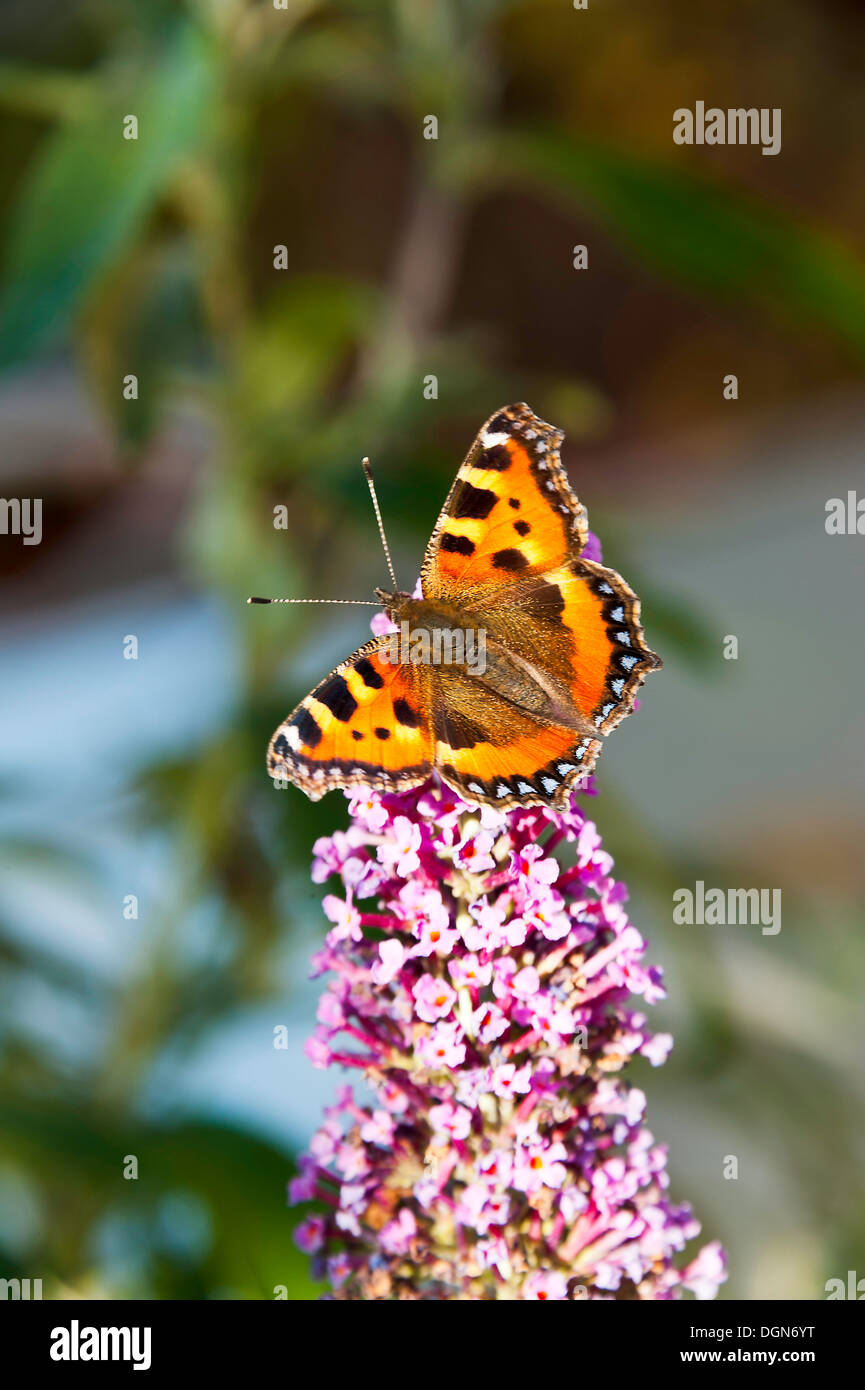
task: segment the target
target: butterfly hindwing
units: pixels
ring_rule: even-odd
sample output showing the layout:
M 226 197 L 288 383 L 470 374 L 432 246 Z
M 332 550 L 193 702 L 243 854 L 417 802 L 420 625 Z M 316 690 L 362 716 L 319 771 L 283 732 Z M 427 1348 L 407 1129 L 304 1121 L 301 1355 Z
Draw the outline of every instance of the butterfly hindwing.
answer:
M 479 616 L 491 638 L 531 663 L 542 653 L 544 675 L 566 693 L 578 714 L 605 735 L 632 709 L 635 695 L 647 673 L 661 664 L 644 642 L 638 598 L 614 570 L 578 556 L 543 575 L 514 584 L 507 605 L 493 605 Z
M 565 603 L 563 619 L 575 635 L 572 694 L 580 709 L 585 711 L 603 734 L 609 733 L 633 708 L 637 692 L 649 672 L 661 666 L 660 658 L 646 646 L 641 620 L 639 599 L 615 570 L 581 557 L 570 565 L 561 585 Z
M 334 788 L 369 786 L 382 790 L 403 790 L 424 782 L 432 770 L 433 748 L 428 715 L 429 699 L 424 689 L 424 668 L 389 661 L 390 637 L 374 638 L 337 667 L 276 730 L 268 750 L 268 769 L 273 777 L 291 779 L 315 801 Z
M 451 668 L 442 668 L 432 688 L 436 767 L 448 784 L 468 801 L 487 802 L 502 809 L 522 804 L 564 805 L 571 786 L 592 769 L 600 746 L 598 741 L 575 734 L 574 729 L 543 723 L 526 711 L 519 710 L 490 687 L 481 687 L 478 682 Z

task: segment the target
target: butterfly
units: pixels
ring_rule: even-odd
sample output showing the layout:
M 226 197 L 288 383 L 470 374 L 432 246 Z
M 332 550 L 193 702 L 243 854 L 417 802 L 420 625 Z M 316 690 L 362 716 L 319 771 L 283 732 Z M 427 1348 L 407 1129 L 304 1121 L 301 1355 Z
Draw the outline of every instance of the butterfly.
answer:
M 635 695 L 647 673 L 662 663 L 644 642 L 639 600 L 617 572 L 585 556 L 589 527 L 585 510 L 573 494 L 559 457 L 563 434 L 520 403 L 498 410 L 482 427 L 456 477 L 429 542 L 420 572 L 420 597 L 377 589 L 376 597 L 408 643 L 385 633 L 370 640 L 334 669 L 277 729 L 268 748 L 268 769 L 273 778 L 292 781 L 315 801 L 331 789 L 371 788 L 382 792 L 405 791 L 436 775 L 467 802 L 506 808 L 536 805 L 564 808 L 573 788 L 593 770 L 605 737 L 634 707 Z M 464 643 L 448 649 L 464 660 L 431 660 L 437 646 L 415 639 L 446 633 L 464 635 Z M 484 662 L 468 660 L 484 645 Z

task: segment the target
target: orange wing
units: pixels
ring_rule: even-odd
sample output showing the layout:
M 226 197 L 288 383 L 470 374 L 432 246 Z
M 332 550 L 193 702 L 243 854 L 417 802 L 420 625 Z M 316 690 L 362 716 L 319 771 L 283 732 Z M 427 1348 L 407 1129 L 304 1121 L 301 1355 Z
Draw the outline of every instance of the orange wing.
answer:
M 511 649 L 530 660 L 541 654 L 543 669 L 568 690 L 576 710 L 605 736 L 632 710 L 636 693 L 649 671 L 661 667 L 661 659 L 645 645 L 638 597 L 615 570 L 578 556 L 540 577 L 514 585 L 506 607 L 483 618 Z
M 277 729 L 269 745 L 267 763 L 271 776 L 293 781 L 315 801 L 331 789 L 367 786 L 383 791 L 403 790 L 422 783 L 432 770 L 433 746 L 421 668 L 388 660 L 388 635 L 371 640 L 341 664 L 310 694 Z
M 479 616 L 495 642 L 533 664 L 547 680 L 564 692 L 579 719 L 555 724 L 518 707 L 482 681 L 442 668 L 432 689 L 436 765 L 450 785 L 469 800 L 484 801 L 502 808 L 531 803 L 564 807 L 573 788 L 594 769 L 605 736 L 633 709 L 635 696 L 647 673 L 662 663 L 645 645 L 639 620 L 639 601 L 616 572 L 578 557 L 541 578 L 513 585 L 505 606 Z M 597 728 L 598 737 L 587 735 L 587 726 Z
M 505 408 L 489 419 L 479 433 L 457 475 L 428 546 L 421 573 L 423 597 L 474 609 L 477 602 L 495 603 L 497 594 L 512 588 L 514 581 L 555 569 L 582 550 L 587 536 L 587 515 L 571 491 L 558 454 L 563 433 L 538 418 L 522 403 Z
M 437 683 L 432 686 L 436 767 L 446 782 L 468 801 L 485 802 L 504 810 L 517 805 L 543 804 L 564 807 L 574 782 L 592 770 L 600 744 L 595 740 L 579 735 L 572 729 L 541 722 L 528 711 L 515 706 L 489 686 L 484 686 L 454 670 L 442 667 Z

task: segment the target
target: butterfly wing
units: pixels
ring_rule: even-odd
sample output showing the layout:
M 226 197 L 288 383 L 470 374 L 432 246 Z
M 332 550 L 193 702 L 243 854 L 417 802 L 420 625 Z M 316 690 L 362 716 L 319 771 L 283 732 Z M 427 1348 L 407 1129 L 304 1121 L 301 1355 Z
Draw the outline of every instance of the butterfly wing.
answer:
M 457 475 L 429 543 L 420 574 L 424 598 L 471 609 L 484 599 L 489 607 L 511 590 L 514 581 L 555 569 L 584 547 L 588 532 L 586 512 L 572 493 L 558 453 L 563 433 L 536 417 L 527 405 L 521 403 L 500 410 L 483 425 Z
M 469 612 L 493 645 L 509 653 L 546 683 L 562 713 L 562 723 L 532 716 L 495 692 L 495 675 L 461 684 L 442 669 L 440 698 L 455 707 L 449 721 L 457 728 L 455 743 L 447 734 L 448 706 L 438 719 L 436 760 L 444 775 L 465 794 L 503 806 L 521 803 L 563 804 L 571 787 L 594 767 L 604 736 L 633 708 L 635 694 L 647 673 L 661 664 L 644 642 L 638 598 L 616 572 L 581 556 L 589 532 L 585 511 L 572 492 L 558 454 L 562 434 L 521 404 L 500 411 L 483 426 L 456 478 L 428 548 L 422 572 L 423 597 Z M 461 747 L 460 725 L 466 717 L 490 736 Z
M 537 661 L 541 652 L 543 668 L 559 688 L 566 688 L 577 711 L 604 736 L 631 711 L 636 693 L 649 671 L 658 668 L 662 662 L 646 645 L 640 619 L 640 601 L 616 571 L 578 556 L 539 578 L 514 584 L 507 606 L 482 614 L 491 636 L 525 659 Z
M 429 697 L 423 686 L 428 674 L 421 667 L 389 660 L 390 638 L 386 634 L 367 643 L 334 670 L 278 727 L 269 745 L 267 763 L 271 777 L 291 780 L 315 801 L 333 788 L 372 787 L 382 791 L 404 790 L 422 783 L 432 771 L 433 747 L 429 719 Z
M 488 803 L 501 809 L 530 804 L 564 807 L 574 782 L 591 771 L 600 745 L 594 740 L 576 735 L 573 729 L 542 722 L 530 713 L 517 708 L 493 689 L 444 666 L 432 688 L 436 767 L 443 779 L 467 801 Z

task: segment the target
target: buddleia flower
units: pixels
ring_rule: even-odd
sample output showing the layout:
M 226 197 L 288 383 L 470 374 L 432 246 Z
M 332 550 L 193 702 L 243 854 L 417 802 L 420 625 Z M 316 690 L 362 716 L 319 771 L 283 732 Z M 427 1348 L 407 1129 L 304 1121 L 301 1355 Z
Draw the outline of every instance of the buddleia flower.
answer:
M 627 894 L 591 820 L 573 796 L 567 808 L 478 809 L 435 780 L 401 795 L 354 791 L 349 797 L 350 829 L 316 841 L 312 879 L 331 888 L 323 905 L 331 925 L 313 970 L 326 981 L 307 1054 L 316 1066 L 348 1068 L 356 1078 L 327 1110 L 290 1187 L 290 1198 L 319 1206 L 297 1230 L 298 1244 L 312 1255 L 314 1275 L 327 1279 L 330 1299 L 596 1300 L 712 1298 L 725 1278 L 724 1255 L 716 1241 L 690 1252 L 700 1228 L 689 1207 L 669 1197 L 666 1152 L 646 1126 L 644 1093 L 626 1076 L 632 1057 L 663 1065 L 673 1039 L 649 1029 L 646 1011 L 664 995 L 660 970 L 645 963 L 645 941 L 626 913 Z

